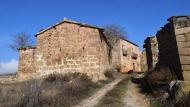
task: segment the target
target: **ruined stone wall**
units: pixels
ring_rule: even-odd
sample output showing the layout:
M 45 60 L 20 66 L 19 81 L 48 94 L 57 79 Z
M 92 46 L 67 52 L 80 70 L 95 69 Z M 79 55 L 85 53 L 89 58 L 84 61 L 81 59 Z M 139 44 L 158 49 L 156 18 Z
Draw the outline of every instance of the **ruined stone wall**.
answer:
M 190 67 L 190 57 L 189 53 L 190 45 L 189 37 L 190 27 L 190 23 L 189 19 L 190 17 L 184 16 L 179 16 L 175 17 L 171 17 L 169 20 L 169 24 L 168 22 L 157 34 L 158 41 L 159 45 L 159 64 L 157 65 L 162 66 L 169 67 L 171 70 L 175 72 L 179 80 L 190 80 L 190 73 L 189 75 Z
M 36 72 L 35 56 L 35 53 L 36 49 L 34 48 L 22 48 L 24 49 L 20 49 L 19 52 L 19 57 L 20 55 L 19 60 L 18 76 L 21 78 L 24 78 L 26 76 L 32 75 L 31 74 Z
M 170 21 L 172 21 L 174 25 L 175 33 L 175 35 L 177 43 L 178 50 L 180 62 L 184 80 L 188 80 L 189 82 L 190 78 L 190 16 L 184 16 L 180 17 L 176 17 L 170 18 Z
M 141 56 L 140 60 L 141 59 L 140 63 L 141 61 L 141 71 L 146 72 L 148 71 L 147 59 L 146 55 L 146 51 L 144 50 L 143 49 Z
M 70 72 L 80 72 L 87 73 L 87 75 L 92 76 L 96 80 L 103 79 L 104 77 L 103 73 L 109 64 L 108 60 L 107 45 L 105 41 L 105 39 L 99 29 L 92 28 L 88 27 L 84 27 L 77 24 L 69 23 L 64 23 L 60 25 L 50 29 L 37 36 L 37 42 L 36 59 L 37 65 L 38 63 L 37 71 L 44 75 L 48 74 L 46 73 L 57 72 L 63 73 Z
M 178 79 L 182 79 L 181 68 L 180 62 L 179 59 L 179 55 L 178 53 L 176 40 L 174 32 L 173 24 L 171 23 L 167 23 L 161 30 L 156 33 L 158 34 L 156 34 L 159 46 L 159 61 L 158 66 L 161 67 L 168 67 L 173 71 L 174 71 L 178 78 Z
M 147 38 L 144 42 L 144 47 L 146 51 L 146 56 L 147 58 L 146 57 L 147 61 L 148 69 L 150 70 L 154 69 L 158 61 L 158 47 L 157 38 L 154 36 L 150 36 L 152 37 L 147 37 Z

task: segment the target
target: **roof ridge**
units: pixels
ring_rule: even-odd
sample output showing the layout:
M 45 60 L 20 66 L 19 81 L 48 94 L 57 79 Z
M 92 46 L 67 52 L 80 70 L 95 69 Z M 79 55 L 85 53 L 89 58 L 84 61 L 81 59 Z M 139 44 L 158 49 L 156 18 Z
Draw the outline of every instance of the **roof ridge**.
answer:
M 96 26 L 85 23 L 81 22 L 79 22 L 69 19 L 66 17 L 64 17 L 64 19 L 60 21 L 55 24 L 48 27 L 47 28 L 40 31 L 34 36 L 37 37 L 37 35 L 38 35 L 52 28 L 61 24 L 65 22 L 76 24 L 87 27 L 95 28 L 98 29 L 103 30 L 103 28 Z
M 119 37 L 119 38 L 128 42 L 138 47 L 140 46 L 135 43 L 123 37 Z

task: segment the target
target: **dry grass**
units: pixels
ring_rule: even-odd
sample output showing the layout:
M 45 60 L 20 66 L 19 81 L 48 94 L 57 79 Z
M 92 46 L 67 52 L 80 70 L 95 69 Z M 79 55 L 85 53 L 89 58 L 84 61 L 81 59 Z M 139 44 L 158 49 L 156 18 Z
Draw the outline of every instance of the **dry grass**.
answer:
M 182 98 L 180 101 L 174 104 L 174 107 L 190 107 L 190 100 L 189 102 L 190 98 L 190 92 L 189 94 L 183 97 Z M 169 107 L 169 106 L 168 105 L 168 107 Z
M 161 68 L 151 71 L 146 72 L 145 77 L 145 82 L 147 83 L 147 87 L 154 91 L 154 90 L 161 89 L 165 90 L 165 91 L 167 90 L 167 86 L 172 80 L 176 80 L 177 78 L 175 74 L 168 68 Z
M 145 78 L 144 76 L 143 83 L 142 81 L 140 85 L 141 91 L 142 93 L 146 94 L 147 98 L 151 101 L 150 102 L 151 107 L 162 107 L 167 105 L 163 104 L 162 103 L 162 99 L 163 101 L 162 97 L 166 92 L 167 94 L 168 85 L 172 80 L 176 80 L 177 78 L 175 74 L 168 68 L 157 68 L 157 69 L 150 71 L 149 71 L 145 73 Z
M 121 107 L 123 103 L 122 100 L 123 97 L 126 93 L 127 88 L 128 78 L 125 79 L 120 82 L 110 91 L 106 93 L 106 94 L 95 107 Z
M 90 80 L 86 75 L 77 73 L 72 74 L 64 75 L 59 75 L 53 74 L 43 79 L 37 80 L 33 80 L 24 82 L 5 84 L 0 84 L 0 107 L 69 107 L 79 102 L 84 98 L 92 94 L 94 91 L 102 86 L 98 83 L 95 83 Z

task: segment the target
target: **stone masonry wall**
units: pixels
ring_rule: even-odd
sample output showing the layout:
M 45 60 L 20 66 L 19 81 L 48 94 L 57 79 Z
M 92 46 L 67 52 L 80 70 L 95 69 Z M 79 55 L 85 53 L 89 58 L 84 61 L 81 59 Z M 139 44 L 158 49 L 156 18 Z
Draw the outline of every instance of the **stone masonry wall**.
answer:
M 178 50 L 181 66 L 184 80 L 186 80 L 190 81 L 190 16 L 182 16 L 180 17 L 174 17 L 170 18 L 170 21 L 172 21 L 174 25 L 175 31 L 175 35 L 177 43 Z
M 169 21 L 156 35 L 158 40 L 159 46 L 159 61 L 158 66 L 163 66 L 168 67 L 173 71 L 175 72 L 179 80 L 190 80 L 190 73 L 189 75 L 190 69 L 189 70 L 190 62 L 190 56 L 189 54 L 190 42 L 188 38 L 189 36 L 188 37 L 190 30 L 190 24 L 189 19 L 190 17 L 184 16 L 173 16 L 175 17 L 171 17 L 168 21 Z
M 146 51 L 146 55 L 147 59 L 146 57 L 147 60 L 148 70 L 151 70 L 155 68 L 158 61 L 158 45 L 157 38 L 154 36 L 150 36 L 152 37 L 147 37 L 145 41 L 144 42 L 144 46 L 142 47 L 144 47 Z
M 148 71 L 147 61 L 146 52 L 147 51 L 143 50 L 141 56 L 140 60 L 141 59 L 140 63 L 141 61 L 141 71 L 146 72 Z
M 26 76 L 30 76 L 31 74 L 36 72 L 35 57 L 35 53 L 36 49 L 34 48 L 22 48 L 24 49 L 20 49 L 19 52 L 19 57 L 20 55 L 19 60 L 18 76 L 21 78 L 24 78 Z
M 98 29 L 95 29 L 86 27 L 82 27 L 76 24 L 68 23 L 64 23 L 43 33 L 37 36 L 37 59 L 38 67 L 37 72 L 42 72 L 40 73 L 45 74 L 51 72 L 81 72 L 86 73 L 90 76 L 94 76 L 95 80 L 104 78 L 103 74 L 103 70 L 106 69 L 106 65 L 108 65 L 108 55 L 106 50 L 107 46 L 103 37 Z M 103 64 L 105 67 L 104 69 L 102 66 Z
M 138 46 L 135 45 L 127 40 L 125 40 L 121 38 L 122 39 L 119 39 L 117 43 L 115 45 L 112 51 L 112 66 L 114 66 L 120 68 L 121 72 L 127 72 L 131 70 L 140 71 L 141 71 L 141 67 L 140 60 L 141 52 Z M 138 58 L 134 59 L 132 58 L 132 54 L 136 54 L 136 57 Z
M 173 71 L 174 71 L 178 78 L 179 79 L 183 79 L 182 74 L 180 62 L 179 58 L 179 54 L 178 53 L 176 40 L 174 32 L 173 25 L 172 23 L 169 23 L 165 25 L 161 30 L 156 33 L 158 34 L 156 34 L 159 46 L 159 59 L 158 66 L 161 67 L 168 67 Z
M 140 60 L 141 52 L 138 46 L 136 46 L 133 44 L 125 40 L 121 39 L 120 40 L 120 48 L 121 64 L 121 69 L 122 67 L 121 71 L 123 72 L 127 72 L 131 70 L 133 70 L 137 72 L 140 72 L 141 70 L 141 65 Z M 123 48 L 126 49 L 127 49 L 127 53 L 126 57 L 125 55 L 123 55 L 124 50 L 123 52 Z M 136 58 L 131 57 L 133 56 L 131 55 L 136 54 Z
M 110 55 L 112 55 L 111 59 L 111 63 L 113 67 L 120 68 L 121 66 L 121 55 L 120 51 L 121 53 L 120 49 L 121 51 L 120 44 L 120 40 L 118 40 L 115 44 L 112 50 L 112 54 Z

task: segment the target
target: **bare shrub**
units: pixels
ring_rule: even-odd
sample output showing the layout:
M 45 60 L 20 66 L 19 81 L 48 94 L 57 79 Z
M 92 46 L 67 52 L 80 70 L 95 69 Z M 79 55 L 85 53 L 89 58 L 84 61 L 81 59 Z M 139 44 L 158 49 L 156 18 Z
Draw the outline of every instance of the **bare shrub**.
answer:
M 160 87 L 158 86 L 162 85 L 166 85 L 172 81 L 172 80 L 176 80 L 177 78 L 175 74 L 173 73 L 172 72 L 169 68 L 158 68 L 160 69 L 156 69 L 152 71 L 146 72 L 145 77 L 147 81 L 152 88 Z
M 21 33 L 16 34 L 18 35 L 13 36 L 13 41 L 11 45 L 10 43 L 10 48 L 16 51 L 18 51 L 19 48 L 23 48 L 26 47 L 31 46 L 33 42 L 32 41 L 31 36 L 25 32 L 21 32 Z
M 21 82 L 17 83 L 5 84 L 0 85 L 0 90 L 4 90 L 3 92 L 1 91 L 0 103 L 0 107 L 51 107 L 69 107 L 77 103 L 83 98 L 87 97 L 89 95 L 96 89 L 100 87 L 97 83 L 92 82 L 85 74 L 73 73 L 71 73 L 66 75 L 56 74 L 49 75 L 47 78 L 43 79 L 27 81 L 28 82 Z
M 105 76 L 109 79 L 114 79 L 114 75 L 117 71 L 117 69 L 113 68 L 111 69 L 107 69 L 104 73 Z
M 149 71 L 145 73 L 145 77 L 144 78 L 142 83 L 141 81 L 140 88 L 141 86 L 141 91 L 144 93 L 149 93 L 155 97 L 160 97 L 166 93 L 167 93 L 168 85 L 172 80 L 176 80 L 177 78 L 177 76 L 168 68 L 159 68 L 155 69 L 151 71 Z

